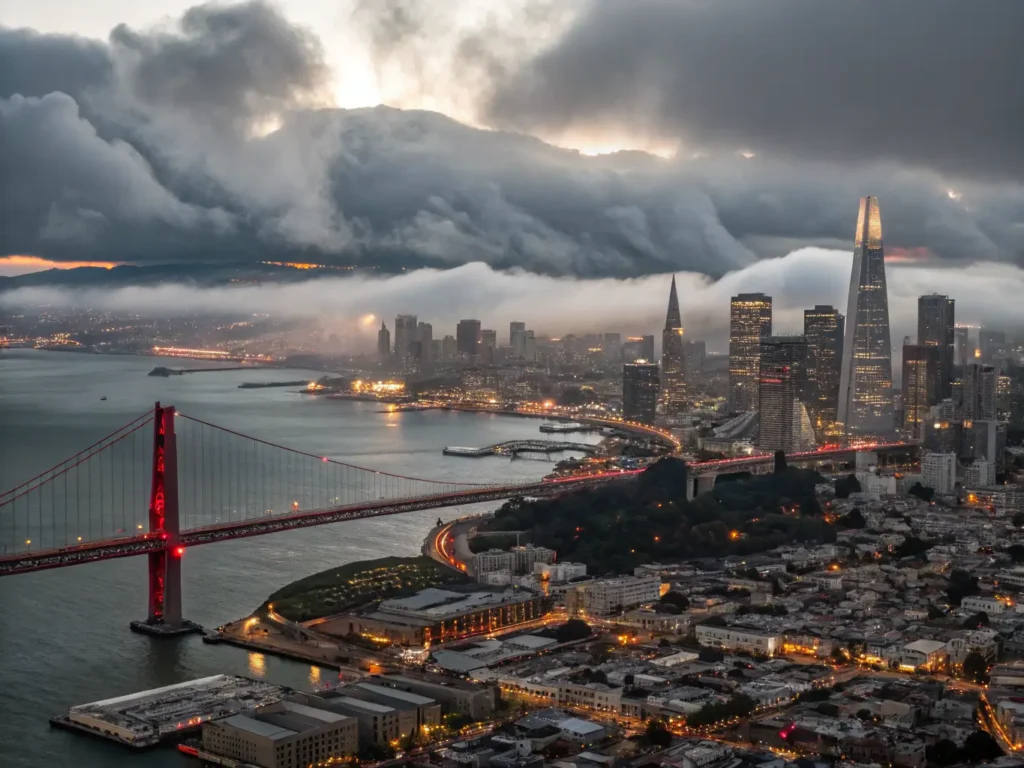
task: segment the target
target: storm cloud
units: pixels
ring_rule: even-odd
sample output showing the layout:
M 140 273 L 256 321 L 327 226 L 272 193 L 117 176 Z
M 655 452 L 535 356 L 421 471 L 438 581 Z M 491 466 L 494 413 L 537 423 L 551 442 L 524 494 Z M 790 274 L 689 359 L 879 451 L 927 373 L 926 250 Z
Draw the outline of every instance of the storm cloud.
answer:
M 523 24 L 488 17 L 469 34 L 447 34 L 432 59 L 423 33 L 445 25 L 410 1 L 363 5 L 351 23 L 371 28 L 380 69 L 420 62 L 422 103 L 451 89 L 492 129 L 467 126 L 436 112 L 383 107 L 345 110 L 333 106 L 322 41 L 264 2 L 196 6 L 175 22 L 152 29 L 114 28 L 107 42 L 0 29 L 0 254 L 30 254 L 63 261 L 157 262 L 286 260 L 363 265 L 386 271 L 471 264 L 557 276 L 624 277 L 679 271 L 717 278 L 808 246 L 849 249 L 859 196 L 879 195 L 888 250 L 897 257 L 940 268 L 985 262 L 1024 265 L 1024 191 L 1020 177 L 1019 107 L 1019 51 L 1004 50 L 1015 7 L 998 3 L 972 26 L 945 2 L 930 4 L 934 40 L 921 50 L 903 51 L 926 39 L 910 25 L 916 5 L 875 7 L 858 23 L 841 4 L 783 1 L 770 14 L 764 4 L 634 2 L 556 4 L 525 0 L 516 5 Z M 666 137 L 695 149 L 669 160 L 634 151 L 591 157 L 538 140 L 573 129 Z M 880 38 L 861 47 L 860 79 L 852 78 L 855 42 L 878 26 Z M 961 41 L 943 37 L 959 22 Z M 918 85 L 911 72 L 937 81 Z

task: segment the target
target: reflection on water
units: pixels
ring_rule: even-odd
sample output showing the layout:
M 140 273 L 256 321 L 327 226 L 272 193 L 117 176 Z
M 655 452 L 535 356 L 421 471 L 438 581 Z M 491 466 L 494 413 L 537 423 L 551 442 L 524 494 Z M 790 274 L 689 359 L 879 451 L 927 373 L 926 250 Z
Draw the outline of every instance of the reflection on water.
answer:
M 319 667 L 315 666 L 311 666 L 310 669 L 308 679 L 310 683 L 315 686 L 319 684 L 321 680 L 321 671 Z
M 250 673 L 256 677 L 262 678 L 265 671 L 266 661 L 265 657 L 262 653 L 254 652 L 249 652 L 248 657 L 248 668 Z

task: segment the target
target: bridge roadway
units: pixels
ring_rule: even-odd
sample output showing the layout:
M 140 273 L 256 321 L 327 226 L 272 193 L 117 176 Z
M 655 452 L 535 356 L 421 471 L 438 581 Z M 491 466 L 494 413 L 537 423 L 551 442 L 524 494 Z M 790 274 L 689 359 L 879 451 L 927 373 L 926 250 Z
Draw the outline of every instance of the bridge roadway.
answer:
M 537 496 L 563 492 L 628 477 L 642 470 L 632 470 L 562 478 L 523 485 L 485 487 L 458 492 L 400 499 L 392 499 L 327 509 L 264 517 L 185 530 L 179 534 L 179 548 L 174 554 L 180 557 L 188 547 L 343 521 L 405 513 L 413 511 L 506 499 L 515 496 Z M 140 535 L 87 543 L 60 548 L 0 557 L 0 576 L 10 575 L 110 559 L 147 554 L 165 549 L 165 540 L 160 534 L 147 533 Z

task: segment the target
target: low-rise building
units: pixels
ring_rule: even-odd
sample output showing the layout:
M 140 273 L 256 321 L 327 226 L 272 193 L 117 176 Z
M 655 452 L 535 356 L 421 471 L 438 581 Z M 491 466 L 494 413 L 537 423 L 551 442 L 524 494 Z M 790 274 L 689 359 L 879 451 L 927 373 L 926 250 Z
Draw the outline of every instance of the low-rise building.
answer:
M 402 691 L 412 692 L 435 700 L 441 703 L 443 712 L 465 714 L 476 720 L 483 720 L 493 715 L 497 704 L 496 689 L 491 686 L 486 686 L 450 678 L 439 679 L 433 676 L 406 673 L 404 674 L 387 674 L 368 678 L 367 682 L 377 683 Z
M 935 670 L 945 663 L 947 656 L 946 642 L 934 640 L 926 640 L 922 639 L 907 644 L 902 647 L 900 657 L 900 668 L 909 671 L 925 670 L 930 671 Z
M 706 624 L 700 624 L 695 627 L 695 634 L 698 643 L 703 646 L 720 648 L 726 650 L 754 652 L 771 656 L 780 651 L 783 645 L 781 636 L 730 627 L 710 626 Z
M 577 614 L 609 615 L 630 607 L 655 601 L 660 597 L 662 583 L 660 577 L 620 577 L 608 579 L 597 579 L 576 585 L 566 593 L 566 605 L 570 613 Z
M 585 564 L 564 561 L 559 563 L 552 563 L 538 562 L 533 564 L 533 574 L 543 580 L 559 583 L 586 576 L 587 568 Z
M 960 605 L 961 609 L 967 612 L 974 613 L 983 612 L 990 616 L 997 615 L 1006 611 L 1008 607 L 1006 603 L 994 597 L 975 596 L 963 597 Z
M 264 707 L 249 714 L 240 714 L 204 723 L 202 731 L 203 750 L 220 756 L 268 768 L 304 768 L 311 764 L 343 759 L 358 752 L 358 727 L 356 718 L 290 701 L 284 701 Z

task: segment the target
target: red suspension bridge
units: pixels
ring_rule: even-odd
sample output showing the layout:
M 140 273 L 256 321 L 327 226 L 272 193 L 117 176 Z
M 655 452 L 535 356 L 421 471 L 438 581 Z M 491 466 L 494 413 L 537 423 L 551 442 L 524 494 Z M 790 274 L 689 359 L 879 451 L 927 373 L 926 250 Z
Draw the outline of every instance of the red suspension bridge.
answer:
M 502 499 L 517 495 L 543 495 L 620 478 L 633 473 L 618 472 L 509 485 L 430 480 L 374 470 L 271 443 L 194 418 L 158 403 L 152 411 L 144 413 L 90 446 L 0 496 L 0 576 L 144 554 L 149 559 L 149 609 L 146 621 L 133 623 L 133 629 L 168 635 L 197 628 L 182 619 L 181 560 L 187 549 L 197 545 L 341 521 Z

